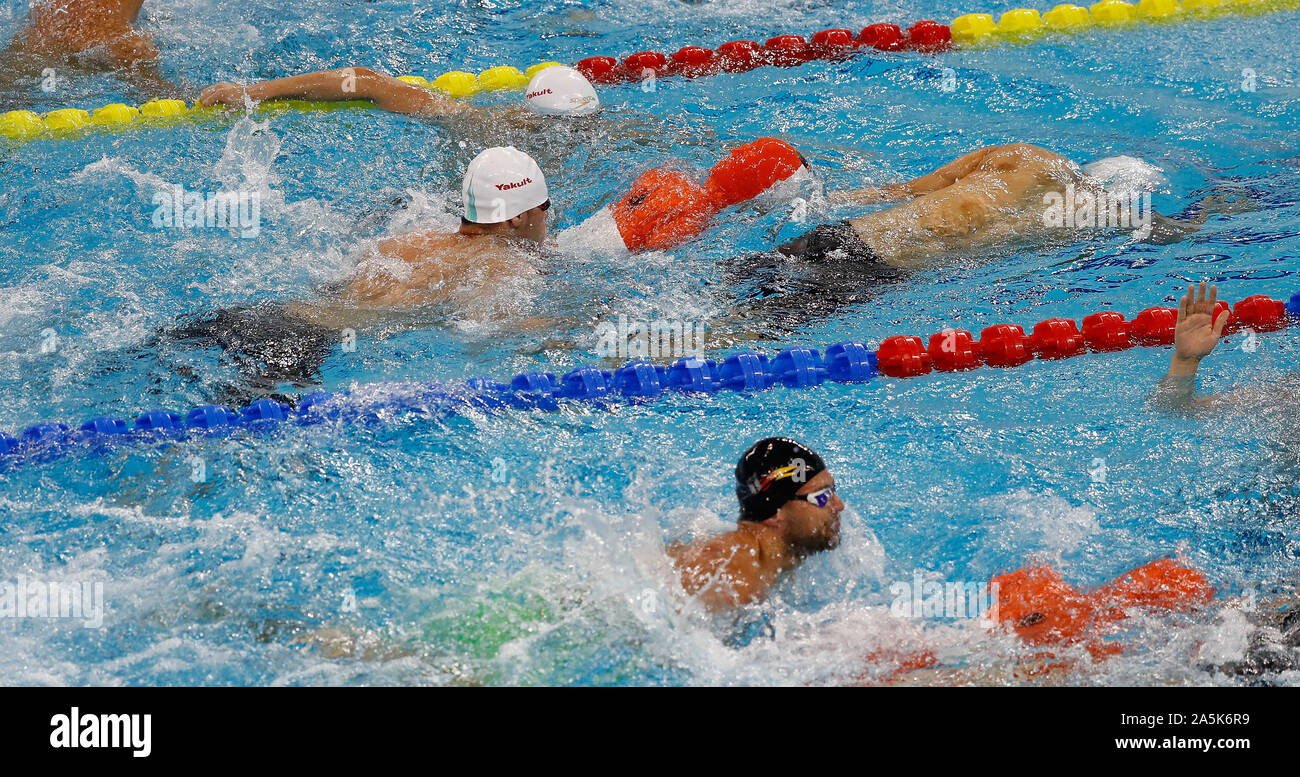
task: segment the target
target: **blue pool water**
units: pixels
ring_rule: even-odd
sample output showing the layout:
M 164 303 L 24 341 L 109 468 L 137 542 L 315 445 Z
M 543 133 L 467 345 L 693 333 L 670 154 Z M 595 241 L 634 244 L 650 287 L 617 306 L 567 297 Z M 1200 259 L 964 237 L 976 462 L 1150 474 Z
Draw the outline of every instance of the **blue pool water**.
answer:
M 745 395 L 668 396 L 648 406 L 431 417 L 414 415 L 84 452 L 0 472 L 0 580 L 104 581 L 107 608 L 102 629 L 36 618 L 0 620 L 0 676 L 8 683 L 90 684 L 770 684 L 838 682 L 872 671 L 864 656 L 880 648 L 931 649 L 948 666 L 999 666 L 1026 649 L 969 621 L 916 622 L 891 617 L 889 585 L 921 571 L 932 579 L 976 581 L 1031 563 L 1052 562 L 1076 585 L 1096 585 L 1151 559 L 1175 554 L 1208 574 L 1221 599 L 1208 615 L 1138 620 L 1127 655 L 1078 670 L 1072 683 L 1235 683 L 1198 666 L 1241 657 L 1247 630 L 1239 601 L 1287 587 L 1300 565 L 1295 529 L 1300 459 L 1292 394 L 1273 389 L 1210 419 L 1169 418 L 1146 402 L 1168 362 L 1168 349 L 1144 348 L 1010 368 Z M 1254 207 L 1212 219 L 1190 241 L 1154 247 L 1114 233 L 965 257 L 779 335 L 754 322 L 761 349 L 984 327 L 1171 303 L 1190 280 L 1213 280 L 1227 299 L 1299 292 L 1300 91 L 1293 12 L 1087 32 L 1019 47 L 875 56 L 707 78 L 601 88 L 614 120 L 603 131 L 460 135 L 434 124 L 363 110 L 227 119 L 29 144 L 0 152 L 0 429 L 213 402 L 240 376 L 214 353 L 155 342 L 153 333 L 187 316 L 257 300 L 310 298 L 318 286 L 347 277 L 368 240 L 418 227 L 455 225 L 462 168 L 483 146 L 509 141 L 542 159 L 560 227 L 574 224 L 622 193 L 638 171 L 668 161 L 705 171 L 729 146 L 776 134 L 805 150 L 828 190 L 914 177 L 981 145 L 1026 140 L 1083 162 L 1122 153 L 1154 162 L 1169 180 L 1154 207 L 1170 215 L 1217 191 L 1246 195 Z M 948 20 L 970 8 L 953 3 L 638 2 L 225 2 L 185 0 L 146 13 L 169 77 L 195 86 L 353 64 L 418 75 L 677 47 L 883 21 Z M 353 352 L 335 348 L 321 371 L 324 389 L 375 393 L 374 383 L 565 370 L 594 361 L 595 326 L 620 317 L 714 322 L 734 309 L 740 290 L 717 268 L 796 229 L 786 206 L 731 211 L 692 246 L 623 263 L 605 257 L 556 262 L 539 285 L 503 291 L 489 320 L 453 310 L 412 331 L 363 331 Z M 807 561 L 763 606 L 721 625 L 687 607 L 662 551 L 665 542 L 723 531 L 734 518 L 731 468 L 746 445 L 771 434 L 794 435 L 826 456 L 847 506 L 842 548 Z M 179 184 L 198 193 L 243 187 L 263 194 L 259 236 L 152 227 L 153 192 Z M 1206 391 L 1281 383 L 1293 372 L 1298 349 L 1293 331 L 1227 340 L 1203 367 Z M 6 108 L 90 107 L 134 96 L 107 76 L 4 97 Z M 548 331 L 517 333 L 510 322 L 541 313 L 558 322 Z M 853 215 L 814 200 L 811 222 Z M 484 105 L 518 99 L 508 93 L 473 98 Z

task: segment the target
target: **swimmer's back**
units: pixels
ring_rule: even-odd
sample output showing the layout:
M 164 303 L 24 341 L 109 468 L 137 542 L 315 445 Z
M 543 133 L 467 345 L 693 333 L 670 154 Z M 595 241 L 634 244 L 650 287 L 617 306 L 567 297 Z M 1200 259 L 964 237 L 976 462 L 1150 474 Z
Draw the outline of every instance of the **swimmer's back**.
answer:
M 1080 169 L 1063 156 L 1030 144 L 1012 144 L 982 150 L 971 165 L 947 183 L 901 204 L 849 220 L 850 225 L 886 263 L 902 267 L 923 266 L 936 255 L 993 245 L 1043 231 L 1044 193 L 1064 190 L 1064 186 L 1085 181 Z
M 360 308 L 413 307 L 436 302 L 466 302 L 490 288 L 514 280 L 531 280 L 539 274 L 522 254 L 503 240 L 490 236 L 471 237 L 455 233 L 435 232 L 415 232 L 379 242 L 377 251 L 358 265 L 357 271 L 340 296 L 347 302 Z
M 94 47 L 106 45 L 129 56 L 133 54 L 138 58 L 149 58 L 158 56 L 148 38 L 132 28 L 144 0 L 49 0 L 34 5 L 29 15 L 29 24 L 15 36 L 10 48 L 32 54 L 65 55 L 81 52 Z

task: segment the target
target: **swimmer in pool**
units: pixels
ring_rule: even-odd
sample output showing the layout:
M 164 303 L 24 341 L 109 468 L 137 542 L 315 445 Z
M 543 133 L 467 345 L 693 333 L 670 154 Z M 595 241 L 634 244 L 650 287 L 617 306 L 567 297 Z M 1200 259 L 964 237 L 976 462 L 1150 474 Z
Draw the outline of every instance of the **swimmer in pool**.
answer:
M 386 111 L 425 118 L 453 117 L 475 112 L 476 108 L 461 100 L 455 100 L 435 90 L 408 83 L 367 67 L 349 67 L 314 72 L 245 85 L 223 82 L 207 87 L 201 93 L 197 103 L 207 107 L 220 106 L 243 107 L 248 100 L 254 103 L 279 99 L 296 99 L 322 101 L 344 101 L 365 100 Z
M 536 72 L 524 92 L 524 106 L 488 110 L 365 67 L 333 69 L 246 85 L 219 83 L 204 90 L 197 101 L 204 106 L 237 106 L 273 99 L 299 99 L 329 101 L 368 100 L 381 110 L 450 123 L 466 136 L 481 139 L 508 136 L 510 128 L 526 130 L 530 149 L 555 145 L 538 142 L 537 133 L 556 126 L 601 128 L 599 137 L 565 138 L 560 144 L 566 153 L 576 147 L 607 148 L 617 136 L 633 136 L 674 146 L 682 139 L 660 126 L 638 131 L 625 126 L 611 133 L 609 117 L 599 118 L 601 104 L 593 85 L 575 69 L 558 65 Z M 762 138 L 739 146 L 714 167 L 703 186 L 675 168 L 659 167 L 643 172 L 620 201 L 558 235 L 560 249 L 567 254 L 594 255 L 612 251 L 615 255 L 672 248 L 699 234 L 719 211 L 766 193 L 775 201 L 810 177 L 806 160 L 789 144 L 774 138 Z M 788 181 L 792 186 L 778 188 L 776 184 Z M 553 120 L 565 116 L 567 124 Z
M 1289 411 L 1300 401 L 1300 373 L 1293 372 L 1275 379 L 1249 384 L 1221 394 L 1197 396 L 1196 381 L 1201 363 L 1219 344 L 1229 317 L 1222 313 L 1212 319 L 1217 301 L 1217 288 L 1202 282 L 1198 287 L 1190 285 L 1179 303 L 1173 355 L 1169 369 L 1156 386 L 1150 401 L 1159 409 L 1179 414 L 1222 412 L 1250 415 L 1259 431 L 1270 429 L 1269 435 L 1277 435 L 1283 450 L 1291 451 L 1291 457 L 1298 457 L 1292 442 L 1295 438 L 1295 414 Z
M 1 88 L 7 90 L 19 79 L 40 77 L 46 68 L 89 71 L 112 70 L 119 72 L 140 90 L 154 96 L 175 93 L 178 89 L 158 73 L 159 52 L 150 35 L 134 26 L 144 0 L 35 0 L 26 25 L 16 33 L 0 56 L 0 77 L 6 80 Z
M 246 85 L 222 81 L 203 90 L 198 101 L 201 105 L 243 107 L 246 101 L 257 102 L 280 99 L 297 99 L 323 101 L 367 100 L 383 111 L 433 119 L 482 113 L 483 109 L 474 106 L 463 100 L 452 99 L 439 91 L 406 82 L 368 67 L 358 66 L 319 71 Z M 529 115 L 580 117 L 596 115 L 601 109 L 600 101 L 592 84 L 574 68 L 556 65 L 536 73 L 525 91 L 524 111 L 515 106 L 496 111 L 493 115 L 515 121 L 525 120 Z
M 469 166 L 462 186 L 466 210 L 458 233 L 418 232 L 384 240 L 361 262 L 352 278 L 314 302 L 277 303 L 215 311 L 170 332 L 172 337 L 220 347 L 236 359 L 255 388 L 288 381 L 301 388 L 314 382 L 325 359 L 341 342 L 345 330 L 429 328 L 446 311 L 478 323 L 501 324 L 516 332 L 558 327 L 556 319 L 521 313 L 530 306 L 516 303 L 541 283 L 540 265 L 569 260 L 545 247 L 549 201 L 544 177 L 535 160 L 511 147 L 484 150 Z M 803 171 L 801 158 L 789 145 L 774 139 L 761 139 L 737 148 L 715 166 L 703 186 L 678 171 L 655 168 L 639 177 L 625 196 L 567 232 L 580 232 L 611 256 L 672 247 L 695 237 L 719 210 L 764 192 Z
M 680 574 L 684 590 L 714 612 L 764 600 L 782 574 L 797 568 L 808 556 L 838 547 L 840 540 L 839 517 L 845 506 L 836 493 L 834 480 L 821 456 L 797 442 L 783 438 L 767 438 L 756 443 L 743 453 L 735 471 L 740 514 L 736 530 L 719 536 L 670 547 L 668 552 Z
M 494 147 L 481 152 L 468 166 L 463 182 L 464 214 L 457 232 L 420 231 L 380 241 L 374 251 L 360 262 L 356 271 L 328 300 L 286 303 L 217 311 L 169 332 L 172 338 L 219 346 L 239 359 L 258 388 L 286 381 L 302 387 L 314 381 L 325 358 L 342 340 L 342 331 L 380 325 L 393 314 L 410 316 L 428 308 L 449 308 L 487 319 L 497 313 L 497 294 L 527 286 L 540 276 L 536 264 L 547 232 L 548 190 L 544 175 L 532 157 L 512 147 Z M 526 320 L 515 322 L 518 327 L 529 327 Z
M 819 259 L 836 250 L 894 267 L 921 268 L 942 255 L 1001 244 L 1019 238 L 1043 233 L 1053 228 L 1047 214 L 1054 195 L 1063 197 L 1067 186 L 1099 196 L 1106 190 L 1069 159 L 1046 149 L 1023 143 L 984 148 L 962 156 L 928 174 L 906 182 L 831 195 L 832 201 L 859 205 L 908 199 L 905 203 L 833 225 L 822 226 L 778 249 L 784 254 Z M 1199 222 L 1184 222 L 1142 211 L 1139 205 L 1126 215 L 1138 232 L 1149 217 L 1150 241 L 1162 243 L 1179 241 L 1199 228 Z
M 744 451 L 735 471 L 740 512 L 736 530 L 717 536 L 667 548 L 685 592 L 715 613 L 765 600 L 782 575 L 793 570 L 813 554 L 837 548 L 840 543 L 840 515 L 846 507 L 836 493 L 835 482 L 822 457 L 798 442 L 785 438 L 765 438 Z M 995 577 L 998 607 L 989 614 L 995 629 L 1012 631 L 1027 645 L 1044 648 L 1044 656 L 1061 647 L 1080 646 L 1098 658 L 1119 653 L 1122 647 L 1108 640 L 1109 634 L 1128 618 L 1131 610 L 1182 612 L 1206 606 L 1215 594 L 1206 576 L 1171 559 L 1161 559 L 1139 567 L 1094 590 L 1078 590 L 1063 580 L 1058 571 L 1046 566 L 1021 569 Z M 867 663 L 892 666 L 904 674 L 925 669 L 941 681 L 963 681 L 950 670 L 942 670 L 928 649 L 909 653 L 887 648 L 866 655 Z
M 1255 400 L 1263 407 L 1280 408 L 1294 407 L 1298 397 L 1295 379 L 1240 389 L 1220 395 L 1200 396 L 1196 395 L 1196 380 L 1201 362 L 1214 351 L 1220 341 L 1229 316 L 1225 314 L 1214 316 L 1217 299 L 1217 287 L 1202 282 L 1199 286 L 1189 286 L 1179 302 L 1174 347 L 1169 369 L 1156 388 L 1153 400 L 1158 407 L 1177 412 L 1197 412 L 1223 409 Z M 1270 684 L 1281 672 L 1294 672 L 1300 665 L 1300 611 L 1298 607 L 1300 586 L 1291 580 L 1276 587 L 1285 592 L 1245 613 L 1252 626 L 1248 646 L 1239 660 L 1203 666 L 1209 672 L 1244 677 L 1257 684 Z
M 906 182 L 828 195 L 831 202 L 862 205 L 905 200 L 909 201 L 838 223 L 819 226 L 767 253 L 753 254 L 722 263 L 731 286 L 750 286 L 733 318 L 761 321 L 763 327 L 784 335 L 802 329 L 812 319 L 836 314 L 846 307 L 870 301 L 883 285 L 908 280 L 916 270 L 976 252 L 990 254 L 1025 241 L 1046 241 L 1053 234 L 1070 239 L 1077 232 L 1053 226 L 1052 213 L 1064 214 L 1065 202 L 1084 202 L 1079 195 L 1086 191 L 1095 201 L 1106 194 L 1107 178 L 1123 171 L 1123 160 L 1141 168 L 1134 175 L 1153 175 L 1141 161 L 1119 158 L 1089 164 L 1087 173 L 1067 158 L 1031 144 L 1012 144 L 981 149 L 965 155 L 928 174 Z M 1173 243 L 1195 233 L 1210 214 L 1246 209 L 1251 203 L 1215 194 L 1190 207 L 1186 218 L 1173 219 L 1160 215 L 1136 198 L 1106 196 L 1116 207 L 1116 222 L 1129 224 L 1137 237 L 1156 243 Z M 1092 211 L 1109 219 L 1109 208 Z
M 623 141 L 667 150 L 698 137 L 702 141 L 712 141 L 712 134 L 702 127 L 684 127 L 681 117 L 654 118 L 652 122 L 622 110 L 612 115 L 603 107 L 593 85 L 576 69 L 556 64 L 537 72 L 523 91 L 523 103 L 496 107 L 476 106 L 463 99 L 454 99 L 435 89 L 409 83 L 365 66 L 338 68 L 244 85 L 224 81 L 204 89 L 198 100 L 200 105 L 244 108 L 247 104 L 279 99 L 298 99 L 320 101 L 368 101 L 381 110 L 437 122 L 486 145 L 526 145 L 548 169 L 561 158 L 577 147 L 619 148 Z M 680 131 L 669 131 L 675 123 Z

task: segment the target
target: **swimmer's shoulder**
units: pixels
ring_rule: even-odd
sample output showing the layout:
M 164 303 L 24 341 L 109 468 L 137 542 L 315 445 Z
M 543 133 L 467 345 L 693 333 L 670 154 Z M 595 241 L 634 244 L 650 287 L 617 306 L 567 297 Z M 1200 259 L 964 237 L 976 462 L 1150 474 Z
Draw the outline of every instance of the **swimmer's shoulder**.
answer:
M 666 552 L 680 576 L 684 591 L 711 610 L 722 610 L 761 599 L 766 588 L 754 574 L 761 556 L 761 550 L 753 546 L 738 532 L 731 532 L 719 536 L 667 547 Z
M 692 542 L 668 547 L 666 552 L 683 571 L 690 569 L 708 576 L 724 573 L 732 573 L 738 570 L 761 562 L 764 558 L 764 549 L 744 532 L 732 531 L 713 537 L 696 540 Z
M 420 269 L 430 271 L 445 272 L 448 267 L 467 268 L 478 268 L 482 271 L 503 273 L 514 276 L 520 275 L 535 276 L 537 272 L 525 252 L 503 239 L 489 235 L 468 236 L 453 232 L 418 232 L 380 241 L 379 250 L 382 255 L 401 260 Z
M 394 237 L 381 239 L 377 247 L 381 253 L 403 259 L 409 262 L 415 262 L 439 256 L 450 251 L 475 251 L 479 247 L 474 245 L 475 239 L 453 232 L 428 230 L 407 233 Z

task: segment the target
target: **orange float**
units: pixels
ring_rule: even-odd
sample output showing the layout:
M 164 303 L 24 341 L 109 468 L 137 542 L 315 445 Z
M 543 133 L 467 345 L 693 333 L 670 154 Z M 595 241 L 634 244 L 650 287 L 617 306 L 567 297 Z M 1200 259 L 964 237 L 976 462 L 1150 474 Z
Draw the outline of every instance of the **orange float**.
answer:
M 998 584 L 998 608 L 991 614 L 999 623 L 1008 624 L 1023 641 L 1034 646 L 1083 644 L 1095 658 L 1122 652 L 1122 645 L 1103 641 L 1109 626 L 1128 617 L 1127 609 L 1137 607 L 1155 610 L 1188 611 L 1208 604 L 1216 592 L 1203 574 L 1169 559 L 1161 559 L 1133 570 L 1090 593 L 1083 592 L 1063 580 L 1059 572 L 1048 566 L 1023 569 L 996 577 L 990 582 Z

